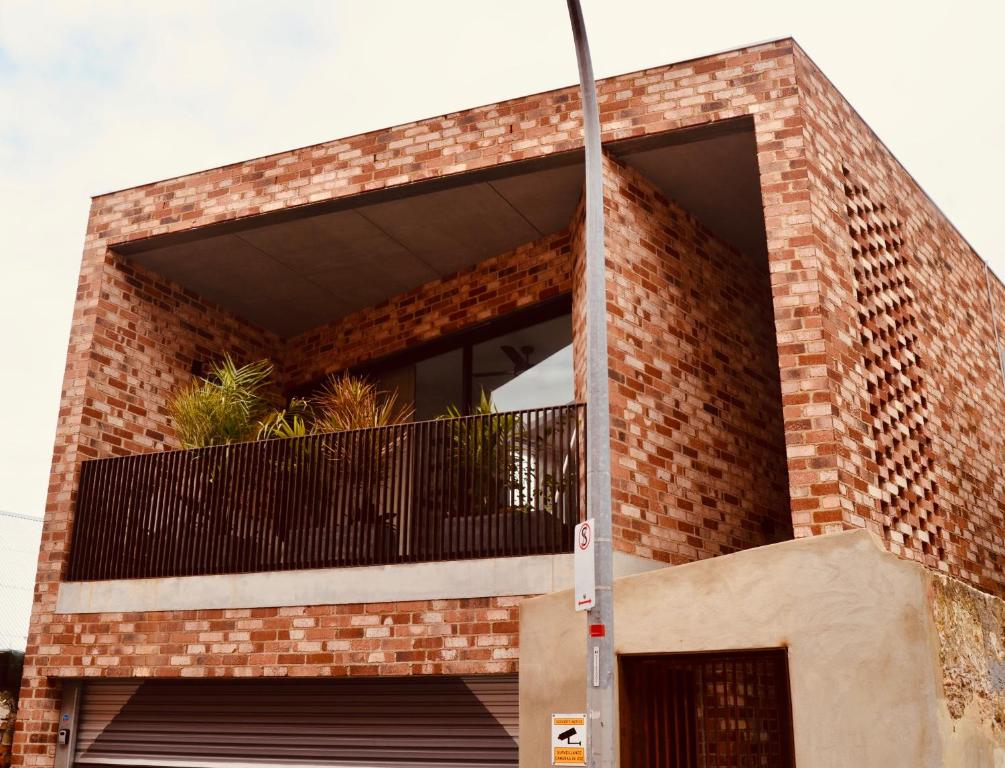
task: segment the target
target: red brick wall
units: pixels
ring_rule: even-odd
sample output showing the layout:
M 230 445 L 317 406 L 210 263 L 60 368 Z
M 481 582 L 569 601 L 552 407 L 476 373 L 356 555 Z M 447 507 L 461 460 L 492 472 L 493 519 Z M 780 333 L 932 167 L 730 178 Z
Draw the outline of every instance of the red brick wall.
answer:
M 521 596 L 328 606 L 70 615 L 57 615 L 41 640 L 33 660 L 38 675 L 55 677 L 128 676 L 305 676 L 506 673 L 516 672 L 518 606 Z
M 74 314 L 40 554 L 36 590 L 25 669 L 14 760 L 19 761 L 19 746 L 27 741 L 47 741 L 55 730 L 58 701 L 54 687 L 40 675 L 36 659 L 40 647 L 53 642 L 53 607 L 65 559 L 79 460 L 118 455 L 176 447 L 173 432 L 166 411 L 167 398 L 178 384 L 189 380 L 192 363 L 229 351 L 239 358 L 255 359 L 272 355 L 274 338 L 233 317 L 170 282 L 124 262 L 102 246 L 95 246 L 95 225 L 92 220 L 81 271 Z
M 76 458 L 96 458 L 177 447 L 166 406 L 171 393 L 190 379 L 192 363 L 217 358 L 227 351 L 240 361 L 267 358 L 283 363 L 292 383 L 302 383 L 331 370 L 383 355 L 571 290 L 571 251 L 567 235 L 557 234 L 526 245 L 296 339 L 282 341 L 222 311 L 188 291 L 107 251 L 90 253 L 97 267 L 82 271 L 80 296 L 97 296 L 92 308 L 78 301 L 73 343 L 82 347 L 67 382 L 80 381 L 79 413 L 66 412 L 77 420 L 72 461 L 58 454 L 53 476 L 66 490 L 75 487 Z M 40 756 L 50 753 L 59 677 L 177 675 L 459 674 L 513 672 L 516 666 L 516 598 L 244 611 L 199 611 L 114 615 L 57 616 L 52 613 L 71 504 L 65 491 L 50 498 L 40 583 L 41 599 L 35 609 L 24 688 L 27 703 L 21 714 L 21 739 L 44 745 L 25 749 Z
M 611 298 L 609 303 L 614 525 L 618 548 L 670 563 L 681 563 L 786 539 L 792 537 L 778 363 L 767 260 L 739 253 L 716 238 L 686 211 L 668 200 L 642 175 L 608 158 L 605 168 L 606 245 Z
M 60 700 L 60 678 L 115 677 L 324 676 L 515 673 L 518 653 L 518 597 L 489 598 L 285 608 L 67 615 L 56 616 L 33 638 L 30 680 L 25 679 L 13 754 L 17 765 L 52 764 L 57 720 L 50 713 Z
M 98 197 L 92 205 L 73 320 L 55 444 L 15 754 L 16 764 L 51 766 L 59 702 L 57 681 L 63 667 L 42 660 L 62 653 L 41 652 L 43 646 L 80 643 L 71 632 L 53 632 L 55 598 L 65 558 L 79 459 L 120 450 L 151 450 L 171 442 L 162 410 L 164 391 L 205 347 L 240 344 L 256 357 L 272 340 L 225 317 L 219 338 L 200 338 L 200 324 L 181 328 L 181 353 L 164 344 L 170 335 L 137 328 L 149 320 L 156 330 L 161 317 L 172 328 L 173 301 L 166 301 L 157 309 L 124 297 L 126 278 L 108 251 L 110 245 L 285 208 L 300 206 L 579 147 L 579 101 L 573 87 L 249 161 Z M 779 339 L 787 348 L 782 360 L 783 382 L 798 382 L 785 390 L 786 433 L 792 497 L 799 500 L 798 512 L 808 518 L 839 507 L 842 499 L 828 484 L 836 468 L 837 430 L 829 421 L 834 403 L 828 379 L 814 358 L 824 337 L 815 264 L 819 256 L 810 217 L 809 177 L 803 151 L 805 141 L 791 40 L 785 40 L 613 78 L 598 84 L 605 140 L 655 133 L 750 114 L 754 118 Z M 130 648 L 132 635 L 112 620 L 95 627 L 95 639 L 116 648 Z M 117 435 L 131 408 L 142 431 Z M 157 372 L 149 383 L 141 371 Z
M 542 237 L 507 253 L 490 258 L 460 272 L 429 283 L 284 342 L 283 377 L 288 387 L 302 386 L 332 372 L 393 353 L 572 291 L 573 258 L 568 232 Z
M 829 324 L 828 370 L 834 383 L 834 420 L 840 439 L 838 449 L 842 505 L 838 519 L 843 527 L 866 527 L 885 537 L 892 551 L 950 573 L 998 595 L 1005 595 L 1005 470 L 1005 392 L 996 351 L 983 262 L 807 56 L 797 48 L 796 57 L 807 145 L 816 241 L 828 280 L 824 308 Z M 1001 334 L 1005 286 L 991 275 Z
M 228 352 L 238 363 L 277 358 L 279 339 L 205 301 L 192 292 L 114 254 L 107 255 L 95 319 L 95 330 L 90 349 L 91 369 L 87 378 L 87 394 L 79 425 L 83 436 L 79 450 L 85 458 L 123 455 L 178 447 L 166 406 L 171 396 L 192 379 L 192 363 L 216 360 Z

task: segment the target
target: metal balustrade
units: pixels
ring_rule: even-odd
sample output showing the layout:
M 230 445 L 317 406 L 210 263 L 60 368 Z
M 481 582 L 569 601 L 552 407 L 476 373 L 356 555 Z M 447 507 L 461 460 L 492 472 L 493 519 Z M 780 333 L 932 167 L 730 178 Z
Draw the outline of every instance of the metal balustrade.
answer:
M 101 580 L 374 565 L 569 552 L 584 497 L 585 412 L 582 405 L 565 406 L 401 424 L 369 429 L 85 461 L 80 469 L 68 580 Z

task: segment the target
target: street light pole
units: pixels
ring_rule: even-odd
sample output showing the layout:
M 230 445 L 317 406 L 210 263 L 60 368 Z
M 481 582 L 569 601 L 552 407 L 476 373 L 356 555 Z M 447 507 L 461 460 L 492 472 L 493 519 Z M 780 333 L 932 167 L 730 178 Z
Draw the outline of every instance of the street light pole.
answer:
M 615 764 L 613 614 L 613 572 L 611 494 L 610 422 L 604 236 L 604 219 L 601 132 L 595 82 L 584 20 L 579 0 L 567 0 L 577 57 L 580 78 L 585 154 L 585 292 L 587 428 L 587 517 L 594 518 L 594 552 L 596 595 L 594 606 L 588 613 L 586 680 L 590 732 L 588 764 L 594 768 L 612 768 Z

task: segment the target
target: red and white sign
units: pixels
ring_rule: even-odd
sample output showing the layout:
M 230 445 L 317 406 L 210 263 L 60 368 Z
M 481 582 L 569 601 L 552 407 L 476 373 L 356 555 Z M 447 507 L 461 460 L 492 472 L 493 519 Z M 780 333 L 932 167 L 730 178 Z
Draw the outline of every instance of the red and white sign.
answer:
M 596 589 L 595 580 L 594 545 L 594 520 L 590 519 L 577 525 L 575 530 L 574 571 L 574 585 L 575 611 L 591 610 L 594 606 Z

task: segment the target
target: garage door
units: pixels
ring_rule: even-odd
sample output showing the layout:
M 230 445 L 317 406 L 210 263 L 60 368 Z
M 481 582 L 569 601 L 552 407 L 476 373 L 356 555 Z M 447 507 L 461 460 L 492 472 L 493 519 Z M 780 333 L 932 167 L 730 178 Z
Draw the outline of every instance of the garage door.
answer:
M 80 711 L 75 764 L 78 768 L 94 768 L 101 765 L 229 768 L 290 765 L 380 768 L 419 767 L 479 768 L 517 765 L 517 676 L 479 676 L 310 680 L 229 680 L 113 682 L 90 682 L 85 685 Z

